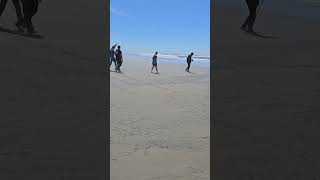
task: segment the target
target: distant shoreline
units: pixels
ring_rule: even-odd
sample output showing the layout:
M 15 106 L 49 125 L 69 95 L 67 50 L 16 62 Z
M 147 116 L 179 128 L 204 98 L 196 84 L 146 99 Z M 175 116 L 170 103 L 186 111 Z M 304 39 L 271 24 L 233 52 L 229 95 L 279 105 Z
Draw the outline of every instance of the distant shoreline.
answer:
M 168 63 L 172 63 L 185 64 L 186 62 L 186 57 L 175 55 L 161 55 L 161 53 L 158 57 L 158 60 L 164 62 Z M 193 58 L 194 60 L 192 64 L 201 67 L 208 67 L 210 64 L 210 57 L 206 57 L 206 59 L 200 59 L 205 57 L 198 56 L 200 57 L 198 57 L 196 56 Z M 151 58 L 153 55 L 154 54 L 140 53 L 124 53 L 124 59 L 125 58 L 126 58 L 125 56 L 130 57 L 138 57 L 145 61 L 150 61 L 151 63 Z

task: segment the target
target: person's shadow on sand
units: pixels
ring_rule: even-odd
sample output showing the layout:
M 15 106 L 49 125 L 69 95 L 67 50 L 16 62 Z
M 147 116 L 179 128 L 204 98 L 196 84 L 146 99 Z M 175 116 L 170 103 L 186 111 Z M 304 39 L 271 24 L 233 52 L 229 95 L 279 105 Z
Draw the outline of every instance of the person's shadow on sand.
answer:
M 195 73 L 190 71 L 186 71 L 187 73 L 192 74 L 197 74 Z
M 45 36 L 38 34 L 30 34 L 22 32 L 19 32 L 19 31 L 6 28 L 0 26 L 0 32 L 3 32 L 11 34 L 18 35 L 26 37 L 38 39 L 42 39 L 46 37 Z
M 256 32 L 246 32 L 247 34 L 257 37 L 267 39 L 280 39 L 280 37 L 267 35 L 264 35 L 260 33 Z
M 119 72 L 114 70 L 110 70 L 110 72 L 122 74 L 125 74 L 121 71 Z

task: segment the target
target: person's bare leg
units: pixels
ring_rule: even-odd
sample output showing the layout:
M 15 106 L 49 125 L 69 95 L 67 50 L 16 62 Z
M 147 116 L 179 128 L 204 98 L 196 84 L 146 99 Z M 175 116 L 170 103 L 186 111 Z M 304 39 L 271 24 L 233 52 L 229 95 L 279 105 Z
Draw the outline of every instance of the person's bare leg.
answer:
M 247 27 L 248 23 L 250 20 L 250 15 L 248 15 L 248 16 L 244 22 L 241 27 L 241 29 L 245 31 Z
M 0 3 L 0 16 L 1 16 L 6 6 L 7 2 L 7 0 L 1 0 Z
M 23 20 L 22 9 L 21 5 L 19 0 L 12 0 L 13 3 L 16 11 L 16 15 L 18 20 L 18 22 L 16 23 L 21 24 Z
M 38 0 L 21 0 L 23 6 L 24 22 L 25 27 L 27 28 L 29 33 L 35 33 L 37 32 L 34 28 L 32 21 L 33 16 L 37 13 L 38 7 Z
M 247 31 L 251 33 L 255 32 L 253 30 L 254 22 L 255 24 L 256 14 L 257 6 L 253 6 L 253 5 L 249 7 L 250 14 L 249 17 L 250 17 L 247 25 L 248 26 L 248 30 Z

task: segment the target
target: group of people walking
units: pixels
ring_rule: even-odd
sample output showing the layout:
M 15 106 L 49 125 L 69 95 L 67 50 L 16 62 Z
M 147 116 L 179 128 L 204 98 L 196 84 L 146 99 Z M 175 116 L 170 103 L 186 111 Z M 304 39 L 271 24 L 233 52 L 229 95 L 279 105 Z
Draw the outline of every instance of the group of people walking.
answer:
M 121 72 L 120 68 L 122 64 L 123 60 L 122 51 L 121 52 L 121 48 L 118 44 L 117 50 L 115 50 L 115 49 L 117 45 L 116 43 L 114 46 L 113 45 L 110 51 L 110 65 L 111 67 L 113 61 L 115 65 L 115 71 L 117 72 Z
M 110 52 L 110 62 L 109 64 L 110 68 L 113 62 L 114 62 L 115 67 L 115 71 L 117 72 L 121 72 L 120 68 L 123 62 L 122 50 L 121 52 L 120 48 L 121 48 L 119 45 L 116 51 L 115 50 L 115 49 L 117 45 L 116 43 L 115 45 L 111 47 Z M 158 69 L 158 61 L 157 63 L 158 56 L 158 52 L 155 52 L 155 53 L 152 58 L 152 65 L 151 72 L 152 74 L 154 69 L 156 70 L 156 74 L 159 74 Z M 191 62 L 194 60 L 192 59 L 193 53 L 192 53 L 187 56 L 187 69 L 186 67 L 185 71 L 189 72 L 191 64 Z
M 257 14 L 257 10 L 259 10 L 259 8 L 260 0 L 246 0 L 247 5 L 250 12 L 248 16 L 244 22 L 241 27 L 242 30 L 247 32 L 250 33 L 255 33 L 253 29 Z M 120 68 L 122 64 L 123 60 L 122 51 L 120 50 L 120 46 L 118 46 L 118 48 L 115 52 L 115 47 L 118 45 L 116 44 L 111 48 L 110 53 L 110 68 L 112 64 L 114 61 L 116 73 L 117 72 L 121 72 Z M 154 69 L 155 69 L 157 74 L 159 73 L 157 64 L 158 52 L 155 52 L 155 53 L 152 58 L 152 65 L 151 72 L 152 74 Z M 193 53 L 190 53 L 187 57 L 187 66 L 185 70 L 185 71 L 189 72 L 190 68 L 191 65 Z
M 37 13 L 39 4 L 42 1 L 40 0 L 12 0 L 13 5 L 14 5 L 17 18 L 17 22 L 15 24 L 18 30 L 18 31 L 22 32 L 26 28 L 28 33 L 35 33 L 37 32 L 34 27 L 32 21 L 33 16 Z M 1 16 L 6 6 L 8 0 L 1 0 L 0 3 L 0 16 Z

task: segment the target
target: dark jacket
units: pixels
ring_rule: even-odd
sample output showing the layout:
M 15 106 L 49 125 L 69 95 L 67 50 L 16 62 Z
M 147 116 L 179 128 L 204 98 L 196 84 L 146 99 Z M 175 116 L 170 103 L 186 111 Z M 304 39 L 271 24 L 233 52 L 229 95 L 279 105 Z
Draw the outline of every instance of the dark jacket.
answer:
M 110 55 L 111 59 L 115 59 L 115 55 L 114 57 L 115 53 L 114 48 L 111 48 L 110 51 Z
M 188 55 L 187 59 L 187 63 L 191 63 L 192 59 L 191 55 Z
M 121 61 L 122 59 L 122 51 L 118 49 L 117 49 L 115 53 L 115 56 L 117 61 Z

